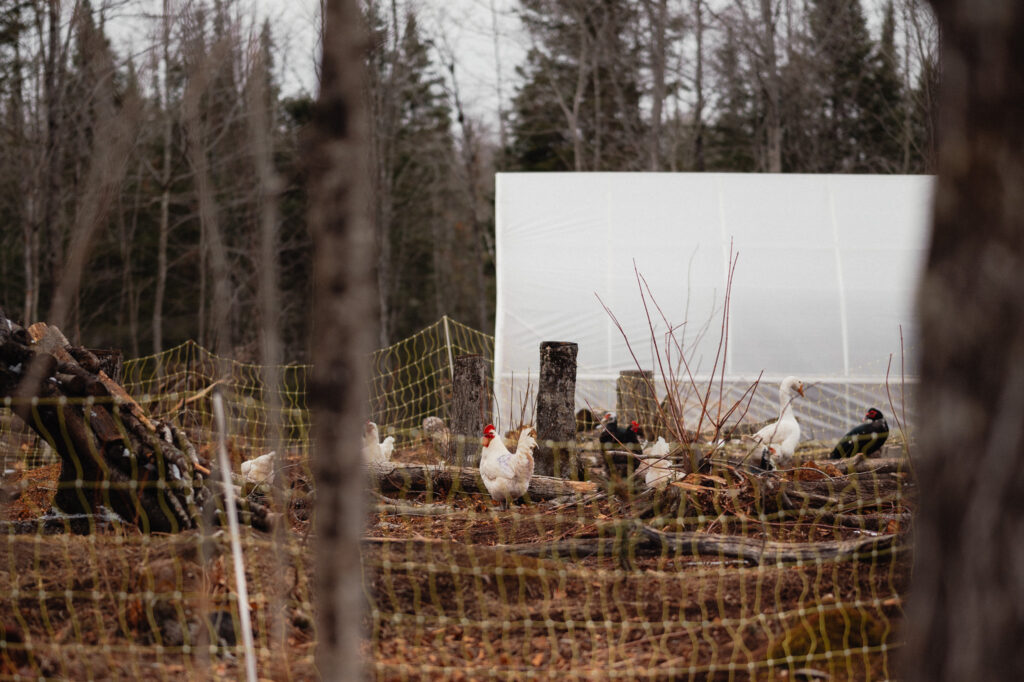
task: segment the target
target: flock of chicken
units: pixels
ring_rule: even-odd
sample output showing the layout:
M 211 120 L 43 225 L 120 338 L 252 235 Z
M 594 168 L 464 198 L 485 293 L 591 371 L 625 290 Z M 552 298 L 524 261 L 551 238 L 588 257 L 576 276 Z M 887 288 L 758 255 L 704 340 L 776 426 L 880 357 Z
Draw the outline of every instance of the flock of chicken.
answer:
M 534 452 L 537 447 L 537 432 L 529 425 L 520 430 L 514 452 L 509 449 L 492 424 L 488 424 L 484 429 L 479 469 L 480 475 L 491 497 L 505 508 L 527 492 L 534 469 Z M 795 416 L 793 402 L 798 397 L 805 397 L 803 383 L 791 375 L 782 381 L 779 388 L 779 417 L 749 437 L 760 450 L 759 467 L 764 470 L 788 469 L 793 465 L 795 449 L 800 439 L 800 426 Z M 614 413 L 606 413 L 599 426 L 599 442 L 640 448 L 638 471 L 649 487 L 660 488 L 683 475 L 673 464 L 670 455 L 672 447 L 661 435 L 653 442 L 642 442 L 640 425 L 635 421 L 624 427 L 619 426 Z M 869 408 L 863 422 L 841 437 L 829 456 L 834 460 L 859 454 L 870 455 L 882 447 L 888 435 L 888 426 L 882 413 L 875 408 Z M 382 463 L 390 460 L 395 448 L 395 440 L 392 435 L 380 440 L 378 425 L 368 420 L 364 426 L 362 456 L 366 463 Z M 242 476 L 253 482 L 272 482 L 272 453 L 242 463 Z M 437 417 L 429 417 L 424 422 L 424 430 L 432 434 L 445 425 Z M 720 443 L 712 447 L 712 451 L 724 445 Z

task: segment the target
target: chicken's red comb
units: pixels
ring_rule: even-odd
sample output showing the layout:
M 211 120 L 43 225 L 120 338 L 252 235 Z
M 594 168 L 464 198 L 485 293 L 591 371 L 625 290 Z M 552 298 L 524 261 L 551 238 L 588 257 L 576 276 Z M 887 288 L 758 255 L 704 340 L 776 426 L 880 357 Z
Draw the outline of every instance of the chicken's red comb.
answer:
M 486 436 L 489 432 L 496 432 L 496 428 L 493 424 L 489 424 L 484 427 L 483 432 Z
M 639 425 L 637 421 L 633 420 L 632 422 L 631 420 L 631 426 L 634 431 L 639 429 Z

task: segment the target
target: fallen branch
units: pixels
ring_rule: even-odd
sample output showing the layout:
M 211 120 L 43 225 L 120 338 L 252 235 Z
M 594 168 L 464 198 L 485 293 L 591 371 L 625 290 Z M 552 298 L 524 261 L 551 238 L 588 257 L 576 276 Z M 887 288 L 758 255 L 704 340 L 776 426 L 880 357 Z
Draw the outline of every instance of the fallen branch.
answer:
M 620 533 L 614 537 L 592 538 L 573 538 L 550 542 L 498 545 L 494 547 L 506 552 L 533 557 L 564 559 L 579 559 L 595 555 L 620 557 L 625 554 L 642 555 L 668 554 L 678 557 L 715 557 L 721 559 L 735 559 L 751 565 L 833 562 L 848 559 L 875 559 L 878 552 L 897 552 L 901 547 L 893 545 L 897 535 L 891 534 L 851 541 L 800 543 L 779 542 L 739 536 L 682 532 L 669 534 L 644 525 L 625 522 L 633 527 L 630 532 Z
M 459 491 L 466 493 L 488 494 L 477 468 L 406 464 L 397 462 L 367 464 L 367 474 L 380 490 L 386 492 L 407 494 L 416 492 Z M 587 495 L 595 492 L 599 489 L 595 483 L 587 481 L 577 481 L 545 476 L 533 476 L 526 497 L 532 500 L 546 500 L 571 495 Z
M 415 516 L 419 517 L 442 516 L 460 513 L 463 511 L 447 505 L 436 504 L 434 505 L 423 505 L 377 504 L 372 509 L 374 513 L 398 516 Z
M 796 563 L 837 561 L 848 558 L 860 559 L 873 557 L 877 552 L 892 549 L 897 535 L 892 534 L 852 541 L 801 543 L 786 543 L 738 536 L 709 535 L 698 533 L 667 533 L 642 525 L 641 531 L 662 549 L 676 554 L 705 555 L 740 559 L 752 565 L 771 563 Z
M 816 467 L 823 470 L 829 467 L 835 467 L 845 474 L 866 473 L 889 474 L 903 472 L 911 473 L 912 469 L 911 461 L 905 457 L 883 458 L 865 458 L 862 453 L 851 458 L 838 460 L 830 459 L 816 459 L 812 461 Z

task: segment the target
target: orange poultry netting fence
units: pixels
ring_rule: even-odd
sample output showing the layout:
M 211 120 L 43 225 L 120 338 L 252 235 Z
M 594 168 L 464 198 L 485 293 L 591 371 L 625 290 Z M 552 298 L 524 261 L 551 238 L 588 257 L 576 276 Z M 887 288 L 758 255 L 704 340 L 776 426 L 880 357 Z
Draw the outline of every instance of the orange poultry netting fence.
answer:
M 525 496 L 506 510 L 488 495 L 476 469 L 446 466 L 441 439 L 421 428 L 426 417 L 449 418 L 452 356 L 474 353 L 493 358 L 493 338 L 446 319 L 415 337 L 377 353 L 369 408 L 383 435 L 396 437 L 390 461 L 367 466 L 369 506 L 363 542 L 365 661 L 375 679 L 851 679 L 892 678 L 910 572 L 909 532 L 915 499 L 909 444 L 895 426 L 885 446 L 873 455 L 830 461 L 821 443 L 802 443 L 791 468 L 760 471 L 752 444 L 741 436 L 708 452 L 697 434 L 670 440 L 662 485 L 646 485 L 651 463 L 618 445 L 600 445 L 594 423 L 581 419 L 573 443 L 540 445 L 579 464 L 572 480 L 535 476 Z M 199 462 L 214 459 L 212 396 L 218 388 L 227 399 L 228 450 L 243 512 L 269 509 L 280 516 L 280 534 L 243 526 L 241 538 L 246 594 L 242 600 L 228 535 L 223 530 L 144 533 L 109 507 L 86 519 L 47 514 L 55 493 L 85 488 L 73 470 L 62 477 L 60 459 L 6 409 L 0 411 L 0 455 L 3 465 L 0 589 L 0 679 L 105 679 L 242 677 L 249 652 L 261 679 L 310 679 L 321 676 L 314 668 L 316 599 L 312 591 L 311 526 L 317 489 L 309 468 L 309 418 L 304 398 L 309 367 L 279 367 L 280 415 L 268 414 L 262 367 L 223 360 L 190 343 L 161 355 L 125 362 L 120 382 L 151 417 L 175 423 L 197 447 Z M 282 459 L 282 492 L 236 472 L 274 447 Z M 675 471 L 696 456 L 703 463 L 698 472 L 682 476 Z M 123 482 L 112 478 L 90 494 L 104 496 Z M 282 429 L 279 441 L 269 436 L 274 420 Z M 83 415 L 103 401 L 84 399 Z M 33 403 L 26 414 L 42 415 L 43 408 Z M 53 427 L 51 439 L 69 435 Z

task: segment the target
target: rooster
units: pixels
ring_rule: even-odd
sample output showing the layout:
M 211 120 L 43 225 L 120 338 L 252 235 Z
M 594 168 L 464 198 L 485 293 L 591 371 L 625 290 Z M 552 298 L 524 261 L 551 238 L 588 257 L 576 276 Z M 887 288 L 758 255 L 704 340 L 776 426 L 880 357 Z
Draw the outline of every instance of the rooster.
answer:
M 382 463 L 390 460 L 394 449 L 394 436 L 388 436 L 380 443 L 378 426 L 372 421 L 367 421 L 364 427 L 362 452 L 365 463 Z
M 624 428 L 620 428 L 617 423 L 617 418 L 615 413 L 609 412 L 604 415 L 601 421 L 599 443 L 613 443 L 621 445 L 634 444 L 640 444 L 640 438 L 639 433 L 640 427 L 636 421 L 631 421 L 629 427 Z
M 761 445 L 761 469 L 774 469 L 785 468 L 791 465 L 797 444 L 800 438 L 800 426 L 796 419 L 792 403 L 797 396 L 804 397 L 804 384 L 793 376 L 788 376 L 781 382 L 779 389 L 780 417 L 774 422 L 769 424 L 750 437 Z
M 502 438 L 498 437 L 494 425 L 488 424 L 484 429 L 483 447 L 479 468 L 484 484 L 494 500 L 502 504 L 503 509 L 507 509 L 513 500 L 520 498 L 527 492 L 534 469 L 533 452 L 537 446 L 535 429 L 527 427 L 520 431 L 516 452 L 509 452 Z

